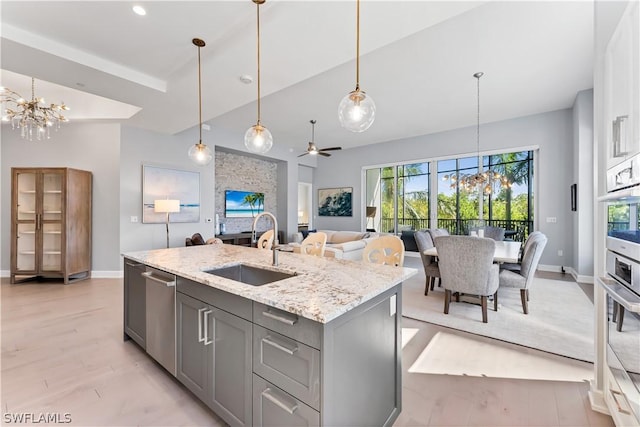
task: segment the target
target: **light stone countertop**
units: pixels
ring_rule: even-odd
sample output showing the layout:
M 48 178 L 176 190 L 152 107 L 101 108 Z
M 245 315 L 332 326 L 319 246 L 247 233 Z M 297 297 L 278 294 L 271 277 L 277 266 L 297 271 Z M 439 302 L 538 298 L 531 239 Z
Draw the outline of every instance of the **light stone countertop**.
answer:
M 389 289 L 417 273 L 416 269 L 367 264 L 361 262 L 283 252 L 279 252 L 279 266 L 272 266 L 272 251 L 225 244 L 206 245 L 123 253 L 125 257 L 206 285 L 261 303 L 281 309 L 321 323 L 327 323 L 332 320 Z M 203 272 L 211 269 L 234 265 L 238 263 L 297 274 L 296 276 L 261 286 L 252 286 Z

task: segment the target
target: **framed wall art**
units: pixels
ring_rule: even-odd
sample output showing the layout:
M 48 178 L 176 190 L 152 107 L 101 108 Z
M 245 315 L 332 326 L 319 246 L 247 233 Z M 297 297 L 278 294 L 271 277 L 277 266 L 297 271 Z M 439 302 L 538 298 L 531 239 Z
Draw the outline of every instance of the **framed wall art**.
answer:
M 166 214 L 154 212 L 155 200 L 165 199 L 180 200 L 180 212 L 170 213 L 170 222 L 180 222 L 187 223 L 200 221 L 200 207 L 199 172 L 180 170 L 149 165 L 143 165 L 142 169 L 143 197 L 143 223 L 166 223 Z
M 327 188 L 318 190 L 318 212 L 319 216 L 341 216 L 339 217 L 353 216 L 352 199 L 353 187 L 344 187 L 340 188 Z

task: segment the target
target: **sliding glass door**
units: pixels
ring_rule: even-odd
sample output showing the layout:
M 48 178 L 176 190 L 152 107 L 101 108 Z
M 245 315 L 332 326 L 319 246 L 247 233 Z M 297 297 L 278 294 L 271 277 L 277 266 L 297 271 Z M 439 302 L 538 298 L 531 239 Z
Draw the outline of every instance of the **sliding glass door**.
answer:
M 365 173 L 366 181 L 366 228 L 380 232 L 399 234 L 402 230 L 416 230 L 429 227 L 429 162 L 406 164 L 367 169 Z

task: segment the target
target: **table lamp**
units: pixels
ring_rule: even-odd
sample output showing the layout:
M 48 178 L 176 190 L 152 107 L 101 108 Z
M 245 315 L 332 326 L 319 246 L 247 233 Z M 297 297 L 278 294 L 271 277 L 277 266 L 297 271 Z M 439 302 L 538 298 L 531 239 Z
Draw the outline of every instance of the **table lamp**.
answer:
M 154 211 L 157 213 L 166 213 L 166 236 L 167 248 L 169 248 L 169 217 L 170 213 L 180 212 L 180 200 L 161 199 L 154 201 Z

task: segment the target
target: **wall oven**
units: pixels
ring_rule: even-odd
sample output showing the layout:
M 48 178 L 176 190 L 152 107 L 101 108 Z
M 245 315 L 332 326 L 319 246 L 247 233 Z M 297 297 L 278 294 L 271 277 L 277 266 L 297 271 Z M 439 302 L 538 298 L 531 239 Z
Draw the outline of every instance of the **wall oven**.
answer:
M 606 244 L 606 277 L 598 281 L 607 293 L 607 364 L 617 386 L 609 389 L 610 397 L 617 411 L 640 419 L 640 226 L 640 157 L 636 156 L 609 170 L 607 176 L 608 195 L 600 199 L 607 201 L 608 218 Z

